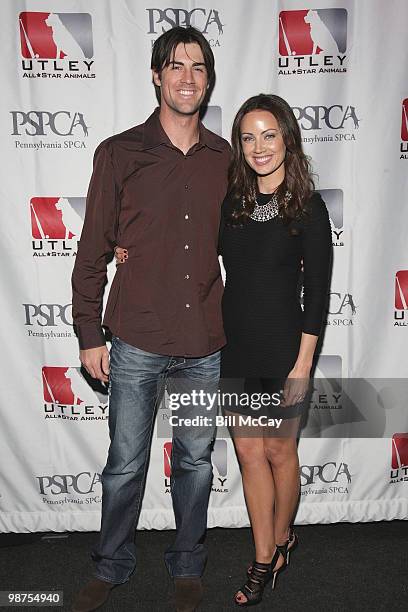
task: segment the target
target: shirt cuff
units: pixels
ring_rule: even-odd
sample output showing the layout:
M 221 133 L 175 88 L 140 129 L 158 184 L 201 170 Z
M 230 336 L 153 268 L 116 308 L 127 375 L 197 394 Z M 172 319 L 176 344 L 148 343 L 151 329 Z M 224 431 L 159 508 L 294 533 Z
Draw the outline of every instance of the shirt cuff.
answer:
M 98 323 L 93 323 L 91 324 L 83 325 L 74 327 L 77 337 L 78 337 L 80 349 L 82 350 L 100 347 L 105 346 L 106 343 L 104 334 L 101 325 Z

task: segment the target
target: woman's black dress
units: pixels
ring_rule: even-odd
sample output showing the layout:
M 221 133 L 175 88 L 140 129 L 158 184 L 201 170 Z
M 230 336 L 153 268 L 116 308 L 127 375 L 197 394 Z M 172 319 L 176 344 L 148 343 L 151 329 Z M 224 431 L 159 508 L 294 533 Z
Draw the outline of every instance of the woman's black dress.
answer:
M 319 336 L 328 298 L 328 282 L 331 259 L 332 241 L 330 224 L 327 209 L 319 193 L 314 192 L 306 207 L 307 213 L 299 220 L 286 226 L 279 216 L 263 222 L 250 219 L 241 227 L 228 224 L 233 202 L 228 196 L 223 203 L 219 247 L 226 273 L 226 282 L 222 305 L 224 326 L 227 343 L 221 354 L 221 377 L 231 379 L 245 379 L 246 388 L 257 389 L 255 381 L 259 381 L 258 390 L 269 392 L 282 385 L 297 360 L 302 332 Z M 290 417 L 297 413 L 295 407 L 273 409 L 274 416 Z M 265 205 L 270 199 L 270 194 L 257 194 L 258 205 Z M 301 308 L 300 297 L 302 262 L 303 262 L 304 309 Z M 240 408 L 234 411 L 246 413 L 245 409 Z

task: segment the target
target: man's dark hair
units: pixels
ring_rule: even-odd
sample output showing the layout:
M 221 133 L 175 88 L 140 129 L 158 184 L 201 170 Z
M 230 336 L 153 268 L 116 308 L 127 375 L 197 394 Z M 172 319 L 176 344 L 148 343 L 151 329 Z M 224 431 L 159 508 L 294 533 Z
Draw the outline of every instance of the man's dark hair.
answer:
M 151 68 L 160 75 L 163 68 L 169 65 L 173 60 L 176 47 L 180 44 L 196 43 L 199 45 L 202 52 L 207 72 L 209 88 L 212 88 L 214 77 L 214 56 L 210 46 L 207 40 L 197 28 L 191 26 L 187 27 L 176 26 L 162 34 L 155 42 L 152 49 Z M 156 96 L 160 103 L 160 87 L 155 84 Z

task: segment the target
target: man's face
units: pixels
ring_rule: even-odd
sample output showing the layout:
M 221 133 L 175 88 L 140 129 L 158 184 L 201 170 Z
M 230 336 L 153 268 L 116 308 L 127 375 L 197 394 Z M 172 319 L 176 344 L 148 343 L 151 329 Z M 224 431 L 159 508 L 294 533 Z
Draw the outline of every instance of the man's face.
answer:
M 197 112 L 201 105 L 206 93 L 208 82 L 208 77 L 201 48 L 197 43 L 179 43 L 175 49 L 174 54 L 169 65 L 162 69 L 161 75 L 154 71 L 153 74 L 154 83 L 161 87 L 161 108 L 166 107 L 181 115 L 191 115 Z

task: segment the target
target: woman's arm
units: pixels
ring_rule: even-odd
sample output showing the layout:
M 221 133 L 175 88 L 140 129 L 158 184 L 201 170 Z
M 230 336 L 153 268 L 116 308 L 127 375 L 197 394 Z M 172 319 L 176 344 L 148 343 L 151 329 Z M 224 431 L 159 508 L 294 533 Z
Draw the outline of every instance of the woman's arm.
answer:
M 332 242 L 331 229 L 327 209 L 324 202 L 319 194 L 314 193 L 309 203 L 309 213 L 304 222 L 302 237 L 302 248 L 304 279 L 304 305 L 302 334 L 299 352 L 295 364 L 287 378 L 292 382 L 285 387 L 285 404 L 290 405 L 302 400 L 307 391 L 315 350 L 320 333 L 328 299 L 329 281 L 332 253 Z

